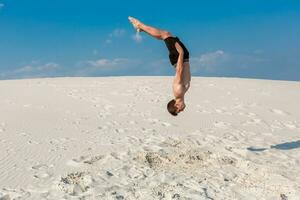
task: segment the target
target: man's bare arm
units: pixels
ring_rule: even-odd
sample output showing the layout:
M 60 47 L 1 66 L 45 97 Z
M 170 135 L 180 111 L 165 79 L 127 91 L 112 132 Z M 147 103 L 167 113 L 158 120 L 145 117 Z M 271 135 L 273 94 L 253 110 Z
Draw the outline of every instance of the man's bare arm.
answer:
M 179 83 L 181 83 L 183 80 L 183 66 L 184 56 L 184 52 L 182 48 L 179 44 L 180 43 L 176 42 L 175 45 L 176 50 L 178 51 L 179 55 L 177 63 L 176 70 L 175 81 Z

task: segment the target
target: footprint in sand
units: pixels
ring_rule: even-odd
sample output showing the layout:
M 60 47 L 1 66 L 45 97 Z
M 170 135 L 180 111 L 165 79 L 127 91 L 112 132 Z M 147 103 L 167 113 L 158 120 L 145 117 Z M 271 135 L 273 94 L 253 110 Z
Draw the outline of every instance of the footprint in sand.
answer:
M 247 115 L 246 116 L 250 117 L 254 117 L 258 115 L 257 114 L 249 112 L 245 114 Z
M 270 111 L 275 114 L 280 115 L 289 115 L 289 113 L 281 110 L 279 109 L 271 109 Z
M 31 107 L 33 105 L 31 104 L 24 104 L 23 107 L 26 108 Z
M 173 125 L 167 122 L 162 122 L 161 125 L 165 127 L 169 127 Z
M 257 115 L 257 114 L 250 112 L 238 112 L 239 115 L 246 116 L 251 118 L 252 117 L 256 117 Z
M 136 156 L 135 160 L 139 161 L 145 164 L 149 167 L 154 170 L 168 170 L 168 171 L 172 170 L 176 171 L 181 170 L 185 171 L 187 169 L 192 169 L 202 167 L 214 163 L 221 165 L 230 165 L 235 166 L 237 163 L 237 159 L 233 157 L 225 155 L 216 154 L 206 148 L 199 148 L 199 146 L 194 144 L 187 141 L 175 140 L 169 139 L 171 140 L 166 141 L 161 144 L 161 149 L 157 151 L 152 151 L 142 152 Z
M 102 126 L 98 126 L 98 129 L 101 130 L 107 130 L 108 128 L 108 126 L 104 126 L 106 125 Z
M 298 123 L 295 121 L 290 121 L 282 122 L 277 120 L 273 120 L 271 126 L 272 129 L 282 129 L 286 128 L 291 129 L 300 129 L 300 127 L 299 123 Z
M 138 122 L 133 120 L 132 120 L 128 122 L 129 124 L 134 125 L 138 124 Z
M 75 173 L 70 173 L 65 176 L 63 176 L 61 177 L 59 182 L 58 183 L 58 188 L 62 191 L 73 196 L 82 196 L 80 195 L 88 191 L 91 187 L 94 181 L 93 177 L 88 173 L 86 172 L 73 172 Z
M 66 138 L 62 138 L 58 139 L 53 139 L 48 142 L 52 145 L 52 147 L 49 151 L 49 152 L 54 151 L 63 150 L 67 150 L 67 145 L 65 144 L 69 141 L 73 140 L 74 139 Z
M 25 199 L 29 199 L 31 197 L 31 193 L 21 188 L 21 189 L 2 188 L 2 192 L 0 192 L 0 200 L 10 200 Z
M 67 165 L 75 167 L 78 167 L 84 164 L 92 165 L 105 157 L 106 156 L 101 155 L 97 155 L 95 156 L 81 156 L 78 158 L 74 158 L 66 163 Z
M 125 138 L 127 139 L 129 143 L 133 144 L 142 143 L 143 142 L 140 138 L 133 136 L 129 136 Z
M 207 163 L 208 158 L 209 159 L 211 152 L 207 151 L 202 152 L 198 150 L 194 149 L 191 149 L 187 150 L 176 150 L 170 151 L 166 150 L 166 151 L 162 150 L 158 152 L 147 152 L 144 157 L 144 161 L 143 162 L 149 166 L 151 168 L 155 170 L 159 170 L 163 169 L 168 170 L 184 170 L 193 168 L 208 164 Z
M 222 156 L 220 157 L 219 157 L 216 159 L 219 163 L 221 165 L 231 165 L 235 166 L 237 164 L 238 160 L 235 158 L 228 156 Z
M 298 124 L 296 123 L 298 122 L 287 121 L 289 122 L 284 122 L 283 124 L 286 128 L 293 129 L 299 129 L 300 128 Z
M 27 140 L 28 144 L 33 145 L 41 144 L 39 142 L 32 140 L 28 140 L 28 142 Z
M 245 110 L 243 109 L 245 109 L 245 105 L 241 103 L 237 104 L 236 103 L 233 107 L 233 109 Z
M 97 115 L 98 118 L 103 119 L 108 117 L 112 115 L 111 112 L 107 111 L 106 112 L 102 112 Z
M 36 145 L 41 143 L 39 142 L 38 142 L 34 140 L 33 140 L 29 137 L 31 137 L 31 134 L 25 132 L 21 132 L 17 134 L 28 139 L 27 143 L 30 145 Z
M 20 132 L 19 134 L 20 136 L 29 137 L 31 135 L 25 132 Z
M 233 113 L 229 112 L 227 108 L 223 107 L 225 108 L 215 109 L 216 114 L 217 113 L 220 114 L 233 115 Z
M 224 109 L 215 109 L 215 112 L 221 114 L 221 113 L 225 113 L 227 111 Z
M 104 109 L 107 111 L 109 111 L 115 107 L 115 106 L 108 104 L 106 105 L 104 105 Z
M 196 112 L 201 113 L 211 114 L 211 112 L 207 110 L 203 109 L 200 109 L 196 110 Z
M 32 170 L 34 174 L 33 176 L 38 179 L 49 179 L 53 176 L 53 172 L 52 171 L 54 166 L 52 165 L 49 166 L 45 164 L 38 164 L 33 166 L 32 165 L 31 170 Z
M 205 110 L 205 106 L 204 108 L 203 106 L 198 104 L 197 106 L 196 104 L 197 109 L 196 112 L 200 113 L 204 113 L 211 114 L 212 112 L 206 109 Z M 208 103 L 210 103 L 209 101 Z
M 254 125 L 262 124 L 263 120 L 258 118 L 252 118 L 254 119 L 247 120 L 247 121 L 242 124 L 245 125 L 251 125 L 256 124 Z
M 219 121 L 215 121 L 217 122 L 214 122 L 214 126 L 218 128 L 227 128 L 232 124 L 225 122 Z
M 151 122 L 149 123 L 154 125 L 159 124 L 165 127 L 169 127 L 173 125 L 167 122 L 164 122 L 158 119 L 153 118 L 149 118 L 148 120 L 147 118 L 147 121 Z
M 126 129 L 118 128 L 114 129 L 114 132 L 117 133 L 122 133 L 126 132 Z
M 5 132 L 6 129 L 5 128 L 6 124 L 3 122 L 1 122 L 0 125 L 0 133 L 3 132 Z
M 154 133 L 157 131 L 155 129 L 147 128 L 142 127 L 140 130 L 142 133 Z
M 160 99 L 151 99 L 147 102 L 154 103 L 158 103 L 162 100 Z
M 159 119 L 151 118 L 147 119 L 147 122 L 148 120 L 150 124 L 155 124 L 159 123 Z
M 284 127 L 283 123 L 277 120 L 273 120 L 270 126 L 272 130 L 277 129 L 283 129 Z

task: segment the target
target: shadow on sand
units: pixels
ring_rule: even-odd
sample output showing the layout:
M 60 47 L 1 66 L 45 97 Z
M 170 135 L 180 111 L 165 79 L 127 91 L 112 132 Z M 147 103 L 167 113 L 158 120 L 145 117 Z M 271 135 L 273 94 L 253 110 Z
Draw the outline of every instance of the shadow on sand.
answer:
M 275 145 L 270 146 L 270 148 L 282 150 L 289 150 L 293 149 L 298 148 L 300 147 L 300 140 L 292 142 L 288 142 Z M 250 151 L 259 152 L 267 150 L 269 148 L 262 148 L 248 147 L 247 149 Z

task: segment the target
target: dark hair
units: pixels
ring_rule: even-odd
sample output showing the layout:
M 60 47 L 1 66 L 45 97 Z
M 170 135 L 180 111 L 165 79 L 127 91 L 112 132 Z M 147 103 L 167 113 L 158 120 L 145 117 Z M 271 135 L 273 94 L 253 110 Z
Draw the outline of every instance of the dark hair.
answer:
M 170 101 L 169 102 L 167 105 L 167 108 L 170 114 L 174 116 L 177 116 L 175 104 L 176 101 L 173 99 Z

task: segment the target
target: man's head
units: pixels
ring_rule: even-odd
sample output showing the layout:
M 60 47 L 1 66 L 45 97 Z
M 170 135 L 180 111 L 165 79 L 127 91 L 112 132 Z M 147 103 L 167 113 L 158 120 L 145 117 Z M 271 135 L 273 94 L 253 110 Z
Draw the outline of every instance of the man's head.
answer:
M 170 114 L 174 116 L 177 116 L 177 114 L 185 109 L 185 106 L 184 101 L 180 100 L 177 100 L 177 101 L 174 99 L 173 99 L 167 104 L 167 108 Z

